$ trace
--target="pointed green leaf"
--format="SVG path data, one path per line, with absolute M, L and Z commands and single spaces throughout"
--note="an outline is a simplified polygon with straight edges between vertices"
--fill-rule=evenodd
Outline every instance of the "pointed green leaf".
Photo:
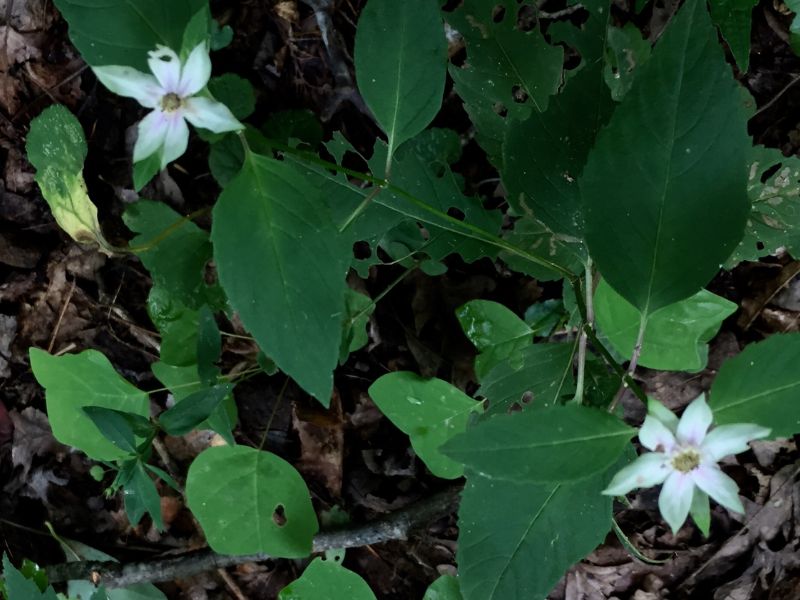
M 345 568 L 335 560 L 317 557 L 313 560 L 305 570 L 301 577 L 282 589 L 279 594 L 278 600 L 375 600 L 375 596 L 365 581 L 357 574 Z
M 130 455 L 135 455 L 137 444 L 134 432 L 130 424 L 122 412 L 97 406 L 87 406 L 82 409 L 85 414 L 89 417 L 103 436 L 110 441 L 121 450 Z
M 4 586 L 6 595 L 9 600 L 57 600 L 57 596 L 51 585 L 49 586 L 42 592 L 33 580 L 27 578 L 18 570 L 13 566 L 4 551 L 2 558 Z
M 355 42 L 355 68 L 359 91 L 388 138 L 387 167 L 397 147 L 420 132 L 431 122 L 441 106 L 446 75 L 447 44 L 436 0 L 369 0 L 359 19 Z
M 649 61 L 641 69 L 631 89 L 599 136 L 580 181 L 587 243 L 601 273 L 618 293 L 645 314 L 695 294 L 710 280 L 741 239 L 749 207 L 746 194 L 745 165 L 749 141 L 741 95 L 725 61 L 703 0 L 688 0 L 658 42 Z
M 38 382 L 45 388 L 48 417 L 55 437 L 62 443 L 78 448 L 95 460 L 113 460 L 124 458 L 127 453 L 121 450 L 105 438 L 81 408 L 88 406 L 99 406 L 136 414 L 149 419 L 150 409 L 148 394 L 135 387 L 117 373 L 104 355 L 94 350 L 87 350 L 78 354 L 67 354 L 60 356 L 53 356 L 39 349 L 30 348 L 31 367 Z
M 459 586 L 458 579 L 450 575 L 442 575 L 431 584 L 424 595 L 423 600 L 463 600 Z
M 211 416 L 231 393 L 234 386 L 230 384 L 220 384 L 195 392 L 188 396 L 160 415 L 158 420 L 160 425 L 168 434 L 176 436 L 185 435 L 211 417 Z
M 249 153 L 242 170 L 224 189 L 214 209 L 212 233 L 214 255 L 222 285 L 232 305 L 261 347 L 281 369 L 324 405 L 328 406 L 333 385 L 332 374 L 339 356 L 346 273 L 351 252 L 345 238 L 339 234 L 317 190 L 302 171 L 289 164 Z
M 311 553 L 313 537 L 318 529 L 318 523 L 305 482 L 296 470 L 287 462 L 273 454 L 244 446 L 223 446 L 209 448 L 200 454 L 191 465 L 187 476 L 186 489 L 188 505 L 202 526 L 210 548 L 221 554 L 239 555 L 263 553 L 282 558 L 303 558 Z
M 790 437 L 800 431 L 800 370 L 796 367 L 800 362 L 800 333 L 776 334 L 761 342 L 748 345 L 741 354 L 724 362 L 711 388 L 709 400 L 717 424 L 752 423 L 771 428 L 773 437 Z
M 636 432 L 614 416 L 599 410 L 573 405 L 539 410 L 528 410 L 517 414 L 499 415 L 479 423 L 441 447 L 444 454 L 472 469 L 496 479 L 520 482 L 564 482 L 584 478 L 608 468 L 618 459 Z
M 141 461 L 137 460 L 131 471 L 130 477 L 124 484 L 124 490 L 123 494 L 126 513 L 132 526 L 137 525 L 145 514 L 150 514 L 156 527 L 160 531 L 165 530 L 161 510 L 161 501 L 155 484 Z
M 400 430 L 409 435 L 413 449 L 435 476 L 449 479 L 458 478 L 464 473 L 461 464 L 450 459 L 439 451 L 441 445 L 466 429 L 471 413 L 481 411 L 481 405 L 449 383 L 436 378 L 425 379 L 411 372 L 393 372 L 380 377 L 369 389 L 370 396 L 379 408 Z
M 723 321 L 737 310 L 737 305 L 706 290 L 701 291 L 686 299 L 664 307 L 652 313 L 648 319 L 639 361 L 640 366 L 663 370 L 697 371 L 705 367 L 708 357 L 708 342 L 715 336 Z M 621 356 L 631 356 L 638 334 L 641 316 L 638 310 L 613 290 L 604 280 L 596 288 L 594 300 L 596 320 L 601 336 L 606 338 Z
M 749 69 L 752 11 L 758 0 L 715 0 L 710 3 L 712 17 L 719 27 L 723 37 L 730 47 L 732 54 L 742 73 L 746 73 Z
M 345 298 L 345 309 L 342 322 L 342 338 L 339 359 L 339 364 L 344 364 L 350 354 L 364 347 L 369 341 L 369 336 L 367 332 L 367 327 L 370 317 L 374 311 L 375 305 L 371 297 L 347 287 Z

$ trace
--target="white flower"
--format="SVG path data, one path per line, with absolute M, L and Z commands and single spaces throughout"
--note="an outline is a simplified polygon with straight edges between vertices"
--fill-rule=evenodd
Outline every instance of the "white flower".
M 766 437 L 771 433 L 769 429 L 753 424 L 737 424 L 717 426 L 709 432 L 713 417 L 703 394 L 688 406 L 680 419 L 658 402 L 651 400 L 648 404 L 648 414 L 639 432 L 640 444 L 653 452 L 643 454 L 635 461 L 617 473 L 603 494 L 616 496 L 623 495 L 634 489 L 664 484 L 659 497 L 659 510 L 673 532 L 677 532 L 691 511 L 699 527 L 707 534 L 708 526 L 708 496 L 733 512 L 743 513 L 744 509 L 738 495 L 738 485 L 720 469 L 717 462 L 724 457 L 748 450 L 748 441 Z
M 175 52 L 166 46 L 157 46 L 156 50 L 148 53 L 148 64 L 153 74 L 146 74 L 128 66 L 101 66 L 93 69 L 99 80 L 110 90 L 119 95 L 136 99 L 144 107 L 154 109 L 138 124 L 138 136 L 134 149 L 133 160 L 138 162 L 160 151 L 161 169 L 184 153 L 187 148 L 189 133 L 186 121 L 197 127 L 220 133 L 242 129 L 243 125 L 237 120 L 225 105 L 209 98 L 195 95 L 205 88 L 211 73 L 211 64 L 206 44 L 202 43 L 194 48 L 183 65 Z

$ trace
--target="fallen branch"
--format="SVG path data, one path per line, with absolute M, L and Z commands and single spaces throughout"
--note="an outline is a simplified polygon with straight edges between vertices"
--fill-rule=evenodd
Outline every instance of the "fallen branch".
M 109 588 L 117 588 L 146 583 L 164 582 L 187 577 L 201 572 L 222 569 L 240 564 L 269 560 L 274 558 L 266 554 L 235 556 L 220 555 L 208 549 L 204 549 L 175 556 L 125 564 L 105 561 L 91 561 L 69 562 L 47 567 L 46 571 L 50 582 L 55 583 L 73 580 L 89 580 Z M 454 486 L 375 521 L 351 528 L 323 532 L 314 537 L 313 552 L 321 552 L 332 549 L 358 547 L 390 541 L 407 539 L 410 533 L 434 520 L 450 514 L 457 508 L 461 486 Z

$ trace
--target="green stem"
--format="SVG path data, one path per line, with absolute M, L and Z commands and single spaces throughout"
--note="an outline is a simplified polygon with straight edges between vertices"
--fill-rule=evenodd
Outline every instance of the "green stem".
M 588 335 L 582 328 L 579 335 L 578 348 L 578 358 L 575 400 L 576 404 L 582 404 L 584 399 L 585 375 Z M 586 326 L 592 329 L 594 320 L 593 307 L 593 290 L 592 261 L 589 256 L 585 264 L 585 298 L 584 302 L 586 307 Z
M 642 315 L 640 319 L 640 325 L 636 341 L 625 377 L 619 390 L 608 408 L 608 412 L 613 413 L 627 388 L 634 384 L 633 376 L 635 372 L 641 353 L 645 331 L 647 324 L 647 317 Z M 637 397 L 646 405 L 647 401 L 646 395 L 641 396 L 637 393 Z

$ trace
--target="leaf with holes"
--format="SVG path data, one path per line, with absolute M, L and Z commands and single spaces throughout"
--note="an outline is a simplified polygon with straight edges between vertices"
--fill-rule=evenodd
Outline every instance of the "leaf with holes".
M 584 478 L 608 468 L 619 458 L 636 431 L 614 416 L 602 411 L 573 404 L 540 410 L 530 410 L 519 413 L 499 415 L 481 422 L 446 443 L 441 450 L 447 456 L 491 478 L 519 482 L 565 482 Z
M 741 354 L 728 360 L 722 365 L 710 391 L 709 403 L 717 424 L 744 423 L 755 423 L 772 429 L 772 437 L 790 437 L 800 431 L 800 371 L 796 368 L 800 360 L 800 334 L 776 334 L 761 342 L 748 345 Z
M 336 560 L 317 557 L 306 568 L 301 577 L 282 589 L 278 596 L 278 600 L 342 600 L 375 600 L 375 596 L 365 581 L 357 574 L 345 568 Z
M 459 478 L 463 473 L 462 465 L 442 454 L 439 449 L 444 443 L 466 430 L 471 413 L 481 411 L 481 405 L 449 383 L 436 378 L 425 379 L 411 372 L 393 372 L 380 377 L 369 389 L 370 396 L 378 407 L 400 430 L 409 435 L 413 449 L 434 475 L 448 479 Z
M 124 458 L 127 453 L 116 446 L 101 433 L 81 408 L 89 406 L 98 406 L 136 414 L 148 419 L 150 415 L 148 394 L 138 389 L 118 374 L 105 356 L 94 350 L 87 350 L 78 354 L 69 354 L 54 356 L 35 348 L 30 348 L 31 368 L 38 382 L 45 390 L 48 417 L 55 437 L 62 443 L 76 447 L 95 460 L 108 461 Z
M 712 17 L 720 29 L 722 35 L 730 48 L 734 58 L 742 73 L 746 73 L 749 69 L 752 16 L 753 9 L 759 0 L 716 0 L 710 3 Z
M 599 136 L 579 181 L 584 210 L 586 240 L 600 272 L 618 293 L 646 315 L 694 294 L 710 280 L 741 240 L 749 206 L 746 193 L 745 163 L 750 143 L 741 93 L 726 63 L 704 0 L 690 0 L 685 3 L 658 42 L 649 61 L 641 69 L 631 89 Z
M 447 45 L 442 21 L 435 0 L 369 0 L 359 19 L 355 42 L 355 68 L 359 91 L 388 138 L 386 165 L 387 176 L 395 150 L 403 143 L 418 134 L 431 122 L 441 106 L 446 75 Z
M 318 523 L 305 482 L 296 470 L 290 464 L 274 454 L 243 446 L 211 447 L 201 453 L 190 466 L 186 484 L 187 503 L 203 528 L 209 545 L 215 551 L 222 554 L 237 555 L 263 553 L 282 558 L 303 558 L 311 553 L 313 537 L 318 530 Z
M 737 310 L 737 305 L 706 290 L 701 291 L 686 299 L 666 306 L 651 314 L 648 319 L 639 361 L 640 366 L 663 370 L 697 371 L 704 368 L 708 359 L 708 343 L 718 331 L 723 321 Z M 613 290 L 605 281 L 601 281 L 595 292 L 594 300 L 597 325 L 601 339 L 607 339 L 616 351 L 623 356 L 631 356 L 637 338 L 641 316 L 638 310 Z

